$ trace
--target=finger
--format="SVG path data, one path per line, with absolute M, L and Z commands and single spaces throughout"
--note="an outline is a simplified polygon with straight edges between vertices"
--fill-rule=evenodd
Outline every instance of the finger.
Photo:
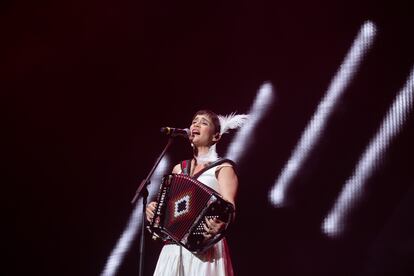
M 211 219 L 205 218 L 206 223 L 208 227 L 209 228 L 213 228 L 214 227 L 213 223 Z
M 212 236 L 212 234 L 208 233 L 203 233 L 203 236 L 207 239 L 211 238 Z
M 224 222 L 217 218 L 212 218 L 211 220 L 212 224 L 216 225 L 214 226 L 219 226 L 223 224 L 224 224 Z
M 146 208 L 146 213 L 151 215 L 152 217 L 155 213 L 154 210 L 150 209 L 151 208 Z
M 203 222 L 203 227 L 206 232 L 210 232 L 210 228 L 204 223 Z
M 214 230 L 214 234 L 215 233 L 219 230 L 217 229 L 220 229 L 221 225 L 217 223 L 212 220 L 210 220 L 209 227 L 210 229 Z
M 214 226 L 214 228 L 217 232 L 225 226 L 225 222 L 222 221 L 216 218 L 213 219 L 214 222 L 212 223 Z
M 216 223 L 217 228 L 216 226 L 216 228 L 220 229 L 220 228 L 224 227 L 225 223 L 223 222 L 220 222 Z
M 150 210 L 154 211 L 156 208 L 156 203 L 155 202 L 151 202 L 148 206 Z
M 224 222 L 217 218 L 215 218 L 213 219 L 216 224 L 224 224 Z
M 147 207 L 146 210 L 146 214 L 147 218 L 152 219 L 153 216 L 154 218 L 155 213 L 151 208 Z

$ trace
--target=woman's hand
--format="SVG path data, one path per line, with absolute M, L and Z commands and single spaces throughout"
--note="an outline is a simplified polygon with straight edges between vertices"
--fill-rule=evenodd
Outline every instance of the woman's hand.
M 146 219 L 150 222 L 154 216 L 156 207 L 157 207 L 157 203 L 156 202 L 152 202 L 148 204 L 146 208 Z
M 222 231 L 224 228 L 225 227 L 225 223 L 220 220 L 215 218 L 211 219 L 207 219 L 206 217 L 204 225 L 204 230 L 207 232 L 203 233 L 203 235 L 206 239 L 207 240 L 212 238 Z

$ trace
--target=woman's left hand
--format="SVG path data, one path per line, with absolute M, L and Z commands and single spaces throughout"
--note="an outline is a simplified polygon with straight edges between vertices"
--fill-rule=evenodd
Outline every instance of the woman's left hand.
M 203 233 L 203 235 L 206 239 L 210 239 L 222 231 L 225 226 L 225 223 L 220 220 L 215 218 L 211 219 L 207 219 L 206 217 L 204 225 L 204 230 L 207 232 Z

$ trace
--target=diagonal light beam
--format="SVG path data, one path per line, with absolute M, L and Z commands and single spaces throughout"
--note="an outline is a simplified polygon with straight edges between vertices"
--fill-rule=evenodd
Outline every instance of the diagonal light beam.
M 378 167 L 384 154 L 392 140 L 400 131 L 403 127 L 409 114 L 413 110 L 414 87 L 414 66 L 404 86 L 399 92 L 387 113 L 377 133 L 365 151 L 358 163 L 352 175 L 347 181 L 338 199 L 330 212 L 324 220 L 322 227 L 323 232 L 330 236 L 336 236 L 343 232 L 345 220 L 348 214 L 351 210 L 360 200 L 366 180 Z
M 286 202 L 286 196 L 288 187 L 292 180 L 298 173 L 305 161 L 308 157 L 312 149 L 318 142 L 324 130 L 330 115 L 336 107 L 339 99 L 341 97 L 359 68 L 363 58 L 372 45 L 376 32 L 376 27 L 373 22 L 367 21 L 362 26 L 355 40 L 329 87 L 326 94 L 318 106 L 316 111 L 304 131 L 290 158 L 283 169 L 269 195 L 271 203 L 276 206 L 283 206 Z
M 252 135 L 256 126 L 264 116 L 269 110 L 274 101 L 274 97 L 272 84 L 269 82 L 265 82 L 260 88 L 252 105 L 248 113 L 249 114 L 249 118 L 245 124 L 237 133 L 231 143 L 229 147 L 225 156 L 230 159 L 237 163 L 238 160 L 242 157 L 245 152 L 247 152 L 247 148 L 252 141 L 253 140 Z
M 116 274 L 126 254 L 129 250 L 135 238 L 141 230 L 142 218 L 142 198 L 137 201 L 134 209 L 130 217 L 127 225 L 114 248 L 111 253 L 101 274 L 101 276 L 112 276 Z M 150 180 L 152 184 L 148 186 L 149 198 L 153 197 L 157 192 L 162 178 L 167 172 L 170 162 L 167 156 L 164 156 L 161 160 L 158 166 Z

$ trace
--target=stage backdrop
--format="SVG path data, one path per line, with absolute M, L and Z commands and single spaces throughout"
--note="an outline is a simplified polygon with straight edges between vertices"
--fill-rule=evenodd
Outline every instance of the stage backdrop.
M 193 112 L 206 107 L 220 114 L 235 112 L 252 114 L 249 123 L 239 131 L 224 136 L 218 147 L 218 154 L 236 159 L 240 186 L 237 202 L 237 219 L 227 237 L 236 275 L 414 275 L 413 213 L 414 209 L 413 130 L 413 85 L 414 47 L 412 14 L 407 1 L 395 1 L 386 4 L 375 1 L 210 1 L 47 1 L 5 1 L 0 4 L 0 62 L 2 129 L 4 227 L 6 231 L 4 251 L 6 275 L 138 275 L 140 224 L 139 206 L 130 203 L 141 180 L 145 178 L 167 140 L 159 131 L 160 127 L 189 127 Z M 150 194 L 154 196 L 161 176 L 181 160 L 192 155 L 187 140 L 177 138 L 158 168 L 150 186 Z M 146 237 L 145 275 L 152 274 L 161 246 Z

